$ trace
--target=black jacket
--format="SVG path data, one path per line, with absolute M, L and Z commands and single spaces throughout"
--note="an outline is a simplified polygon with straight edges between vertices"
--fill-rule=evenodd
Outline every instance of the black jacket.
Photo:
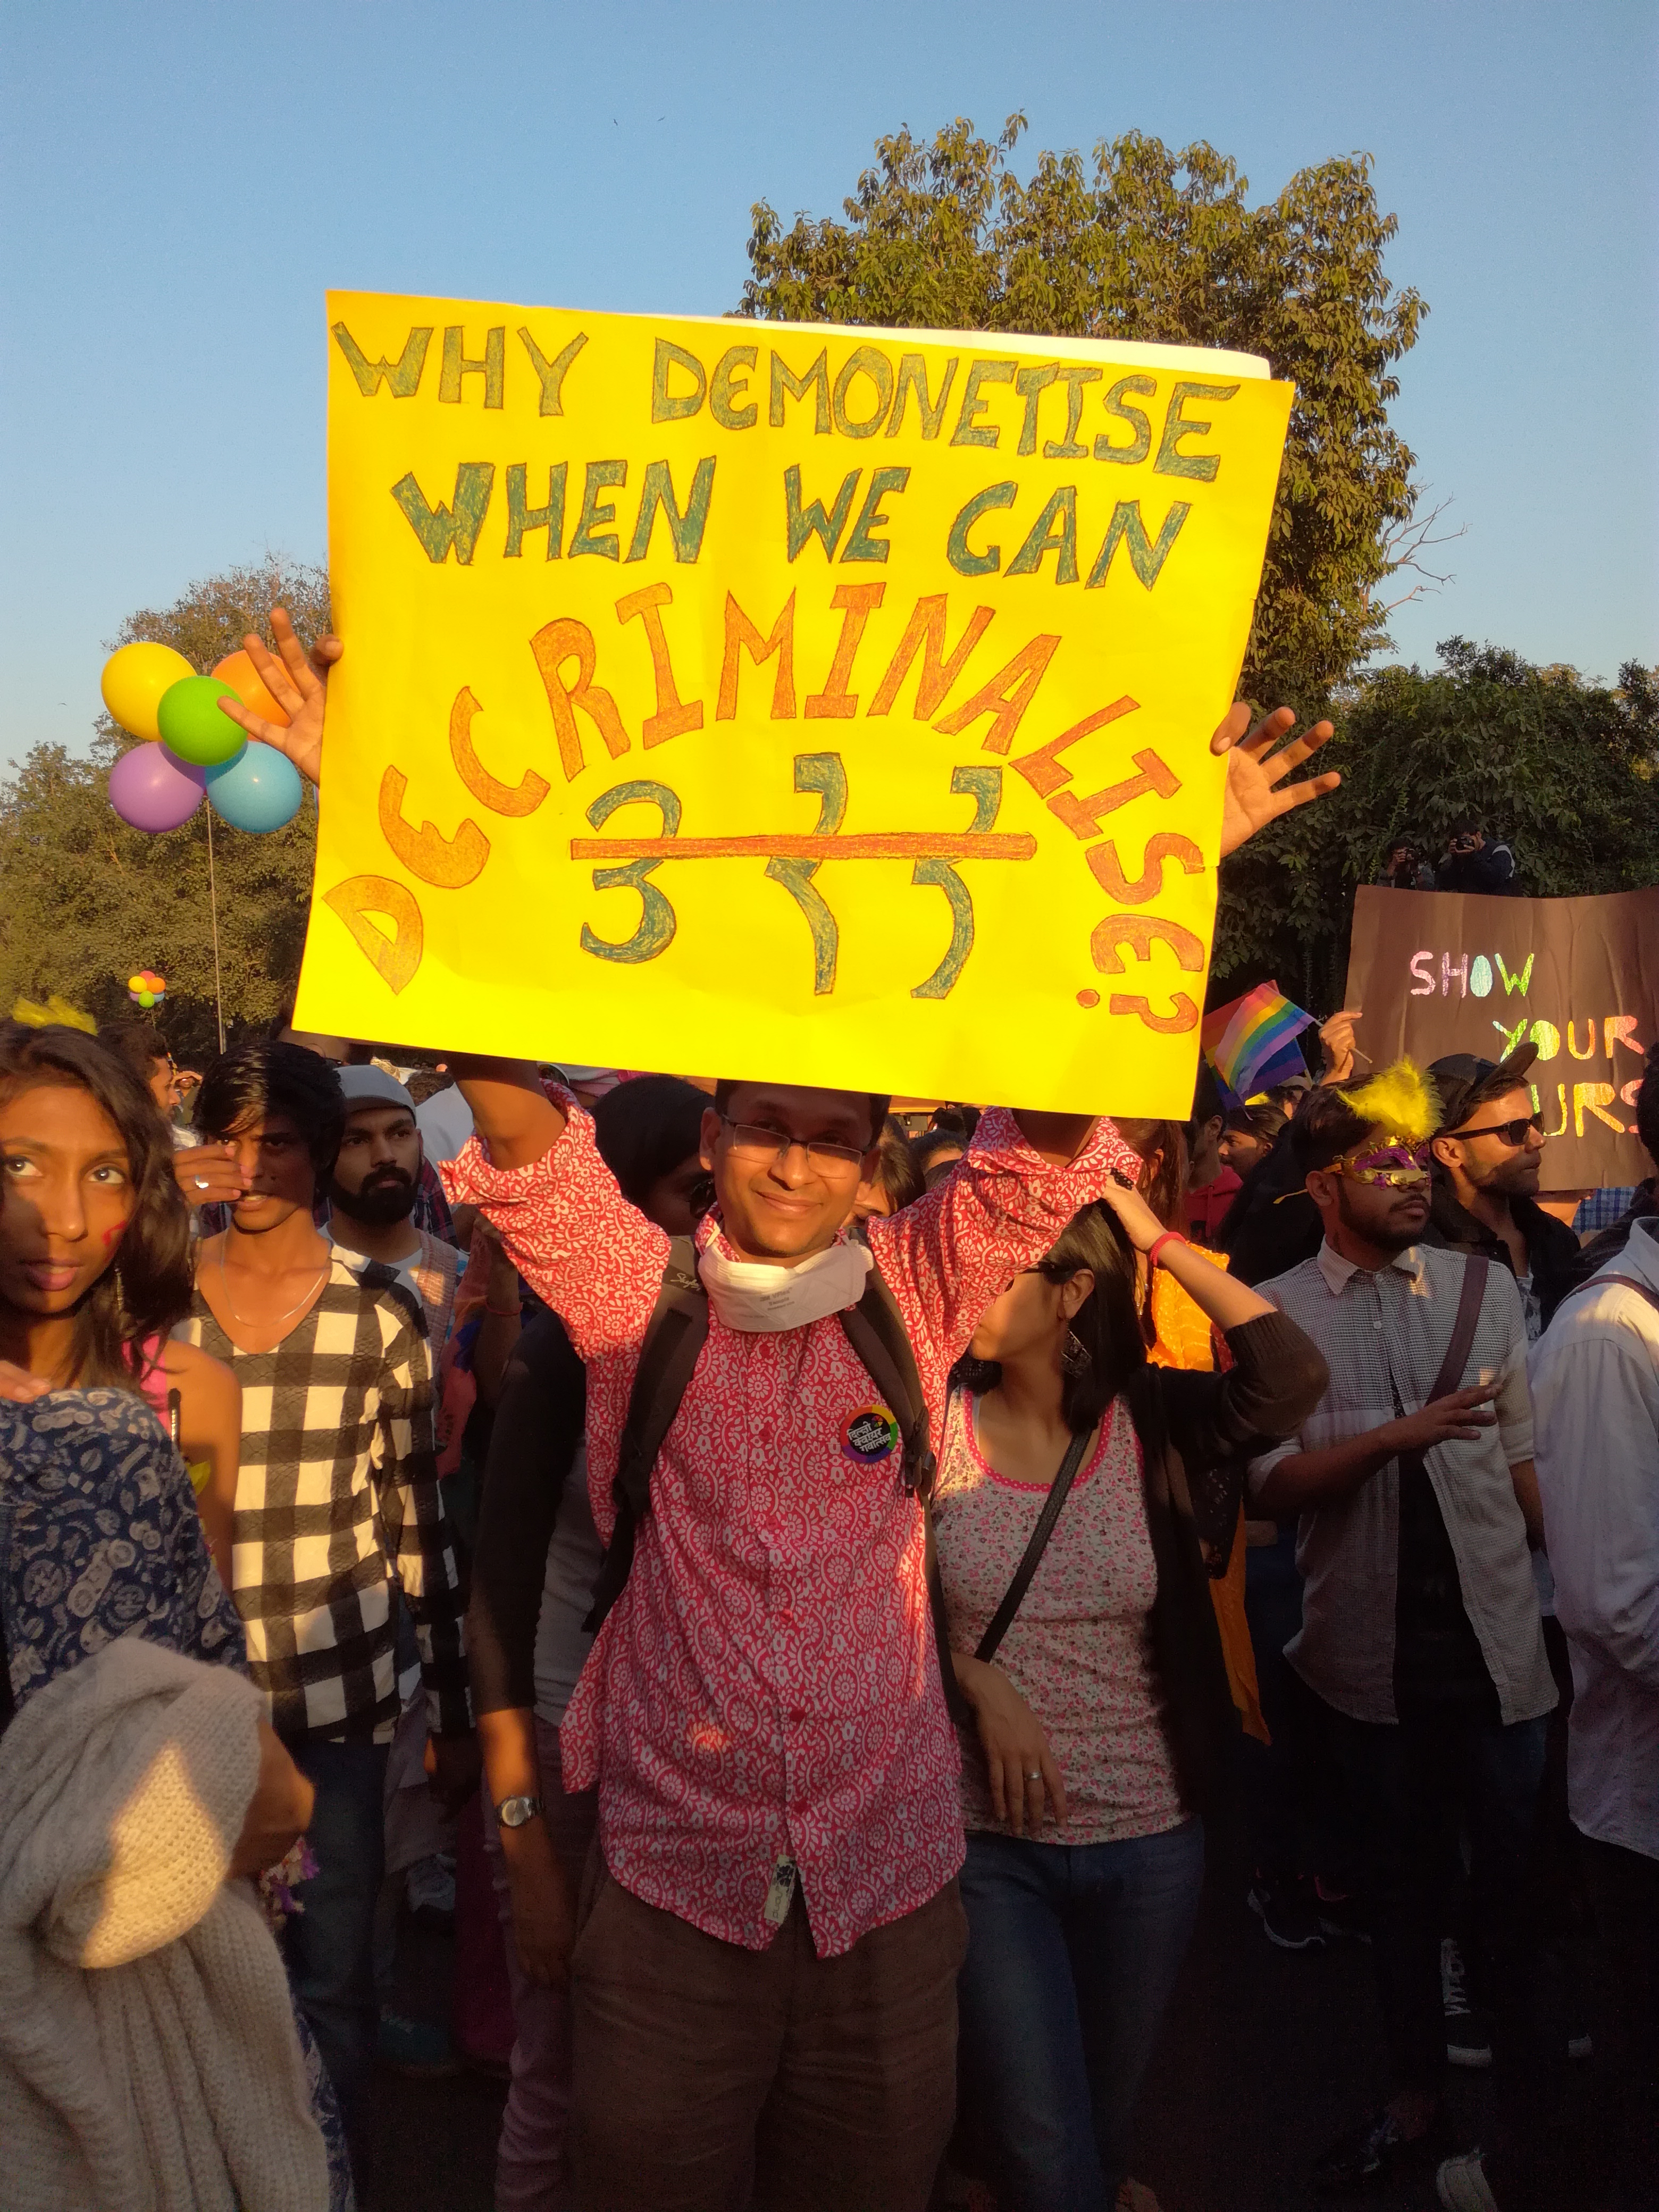
M 1224 1333 L 1234 1364 L 1223 1374 L 1146 1366 L 1125 1391 L 1142 1449 L 1145 1503 L 1158 1578 L 1150 1622 L 1153 1656 L 1165 1701 L 1163 1719 L 1183 1802 L 1201 1814 L 1214 1806 L 1227 1780 L 1231 1742 L 1238 1732 L 1210 1588 L 1211 1575 L 1223 1573 L 1237 1526 L 1244 1462 L 1270 1440 L 1294 1436 L 1323 1395 L 1329 1381 L 1326 1363 L 1312 1340 L 1285 1316 L 1273 1312 Z
M 468 1619 L 469 1660 L 475 1713 L 534 1706 L 534 1649 L 549 1548 L 561 1499 L 586 1421 L 586 1370 L 557 1316 L 545 1311 L 524 1329 L 511 1357 L 489 1444 L 479 1515 Z
M 1527 1240 L 1533 1284 L 1540 1303 L 1542 1323 L 1547 1326 L 1559 1302 L 1579 1278 L 1580 1241 L 1570 1227 L 1529 1199 L 1516 1197 L 1510 1200 L 1511 1216 Z M 1430 1221 L 1422 1242 L 1445 1249 L 1481 1254 L 1514 1271 L 1507 1245 L 1461 1206 L 1439 1165 L 1434 1170 Z
M 1492 896 L 1517 896 L 1514 857 L 1509 845 L 1488 842 L 1474 852 L 1446 854 L 1437 864 L 1433 887 L 1439 891 Z

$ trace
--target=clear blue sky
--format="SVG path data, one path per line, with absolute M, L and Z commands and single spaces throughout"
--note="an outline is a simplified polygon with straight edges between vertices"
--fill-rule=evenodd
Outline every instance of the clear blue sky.
M 1427 662 L 1437 638 L 1456 631 L 1610 677 L 1625 657 L 1659 659 L 1656 25 L 1652 0 L 1183 3 L 847 1 L 819 8 L 514 5 L 514 0 L 291 0 L 283 8 L 184 1 L 40 0 L 8 10 L 0 54 L 4 545 L 1 759 L 43 738 L 82 742 L 95 709 L 101 645 L 132 607 L 169 602 L 194 577 L 270 550 L 324 557 L 324 290 L 328 284 L 601 308 L 720 313 L 739 296 L 751 202 L 835 213 L 880 133 L 906 121 L 920 135 L 962 113 L 991 135 L 1016 107 L 1030 120 L 1020 161 L 1137 128 L 1178 146 L 1200 137 L 1234 155 L 1261 198 L 1304 164 L 1359 149 L 1374 155 L 1379 200 L 1401 218 L 1389 272 L 1431 306 L 1395 414 L 1434 497 L 1453 496 L 1455 584 L 1395 618 L 1400 654 Z

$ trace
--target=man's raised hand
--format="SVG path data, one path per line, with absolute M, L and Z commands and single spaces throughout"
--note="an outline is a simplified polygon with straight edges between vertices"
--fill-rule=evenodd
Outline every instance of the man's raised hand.
M 344 650 L 340 639 L 330 634 L 318 640 L 308 656 L 295 633 L 289 614 L 280 607 L 271 610 L 270 623 L 280 655 L 272 655 L 255 634 L 245 635 L 243 646 L 270 696 L 289 717 L 286 727 L 271 723 L 232 699 L 221 699 L 221 709 L 252 738 L 273 746 L 314 783 L 320 783 L 322 739 L 328 674 Z
M 1275 755 L 1271 749 L 1295 724 L 1295 711 L 1288 707 L 1276 709 L 1252 730 L 1248 704 L 1235 704 L 1212 738 L 1212 752 L 1227 755 L 1228 769 L 1219 854 L 1224 860 L 1273 820 L 1339 787 L 1340 775 L 1334 769 L 1292 784 L 1284 781 L 1292 769 L 1298 768 L 1334 734 L 1331 722 L 1322 720 Z

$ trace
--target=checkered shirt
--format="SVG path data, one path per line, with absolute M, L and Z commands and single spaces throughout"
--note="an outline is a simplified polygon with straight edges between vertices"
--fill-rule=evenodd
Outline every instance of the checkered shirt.
M 448 1734 L 470 1728 L 459 1572 L 434 1464 L 431 1363 L 421 1305 L 388 1269 L 371 1264 L 360 1277 L 337 1255 L 318 1304 L 273 1351 L 249 1354 L 233 1344 L 198 1292 L 180 1336 L 232 1368 L 241 1385 L 243 1431 L 233 1537 L 233 1595 L 246 1631 L 250 1676 L 268 1698 L 273 1727 L 290 1744 L 311 1738 L 390 1741 L 398 1719 L 392 1584 L 400 1585 L 416 1627 L 432 1729 Z
M 1639 1186 L 1605 1187 L 1592 1193 L 1579 1203 L 1571 1224 L 1575 1233 L 1583 1237 L 1612 1227 L 1622 1219 L 1637 1197 Z
M 1538 1717 L 1553 1708 L 1557 1697 L 1546 1655 L 1524 1521 L 1509 1470 L 1533 1455 L 1534 1431 L 1526 1376 L 1527 1341 L 1519 1291 L 1507 1267 L 1490 1266 L 1471 1346 L 1455 1388 L 1496 1384 L 1496 1426 L 1427 1449 L 1423 1459 L 1455 1559 L 1462 1600 L 1492 1676 L 1504 1723 Z M 1462 1253 L 1420 1245 L 1407 1249 L 1376 1271 L 1360 1270 L 1325 1243 L 1316 1256 L 1257 1288 L 1314 1341 L 1329 1366 L 1329 1387 L 1297 1434 L 1250 1462 L 1247 1486 L 1254 1494 L 1281 1459 L 1328 1449 L 1423 1407 L 1450 1344 L 1467 1261 Z M 1284 1650 L 1289 1663 L 1325 1702 L 1354 1720 L 1387 1725 L 1398 1720 L 1393 1689 L 1399 1543 L 1399 1464 L 1392 1460 L 1349 1494 L 1302 1515 L 1296 1560 L 1304 1578 L 1302 1627 Z

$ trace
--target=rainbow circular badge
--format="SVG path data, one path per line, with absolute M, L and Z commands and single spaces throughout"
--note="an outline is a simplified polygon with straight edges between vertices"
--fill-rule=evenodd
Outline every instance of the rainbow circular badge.
M 900 1443 L 900 1431 L 896 1418 L 884 1404 L 876 1403 L 859 1408 L 849 1416 L 842 1426 L 841 1443 L 842 1455 L 855 1464 L 869 1468 L 887 1458 Z

